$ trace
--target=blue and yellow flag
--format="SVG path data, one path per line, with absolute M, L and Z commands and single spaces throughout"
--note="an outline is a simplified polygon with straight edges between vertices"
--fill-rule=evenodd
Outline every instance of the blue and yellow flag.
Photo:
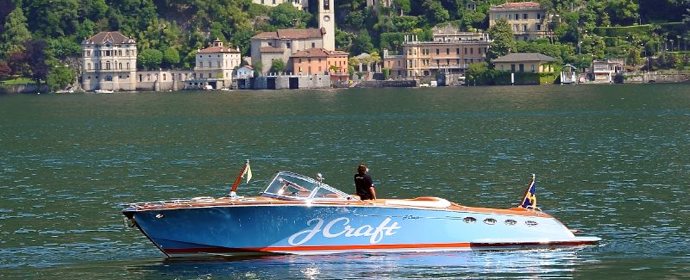
M 530 184 L 525 193 L 525 195 L 520 206 L 518 207 L 529 209 L 533 209 L 537 208 L 536 187 L 536 185 L 535 174 L 532 174 L 532 180 Z

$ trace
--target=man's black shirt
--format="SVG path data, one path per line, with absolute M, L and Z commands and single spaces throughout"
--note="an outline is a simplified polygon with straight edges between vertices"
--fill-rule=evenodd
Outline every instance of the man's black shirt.
M 373 198 L 369 188 L 374 187 L 372 179 L 369 174 L 355 174 L 354 179 L 356 187 L 356 194 L 363 200 L 369 200 L 373 199 Z

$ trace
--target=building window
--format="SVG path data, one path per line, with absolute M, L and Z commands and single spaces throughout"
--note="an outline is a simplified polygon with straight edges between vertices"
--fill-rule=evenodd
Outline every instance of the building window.
M 127 69 L 130 69 L 130 64 L 128 61 L 127 63 L 126 66 L 127 64 Z
M 289 42 L 287 42 L 286 45 L 287 48 L 291 48 L 291 43 Z
M 541 19 L 541 14 L 537 13 L 537 16 L 536 14 L 537 19 Z
M 167 76 L 164 72 L 163 77 L 163 81 L 166 81 L 167 80 Z
M 439 55 L 440 54 L 440 50 L 438 49 L 436 49 L 436 55 Z
M 519 72 L 524 72 L 524 64 L 519 64 Z
M 523 19 L 526 20 L 528 19 L 528 14 L 524 13 L 526 14 L 523 14 Z
M 91 63 L 87 63 L 87 70 L 91 70 Z
M 326 10 L 330 10 L 330 0 L 325 0 L 323 3 L 323 9 Z
M 122 69 L 122 63 L 119 63 L 119 68 L 117 69 Z
M 450 51 L 448 47 L 446 50 L 446 54 L 449 55 L 450 53 Z
M 460 55 L 460 48 L 456 48 L 456 54 L 459 55 Z
M 311 43 L 312 48 L 315 48 L 316 47 L 314 42 Z
M 539 31 L 541 31 L 541 24 L 537 24 L 536 26 L 536 30 Z
M 108 60 L 106 63 L 106 70 L 110 70 L 110 63 Z
M 515 20 L 519 20 L 519 14 L 515 14 L 514 17 Z

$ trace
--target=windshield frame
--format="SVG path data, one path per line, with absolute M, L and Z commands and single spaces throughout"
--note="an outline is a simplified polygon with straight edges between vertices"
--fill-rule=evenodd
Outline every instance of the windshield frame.
M 299 201 L 303 200 L 316 201 L 354 201 L 358 199 L 327 184 L 316 180 L 310 177 L 287 171 L 279 171 L 273 178 L 264 191 L 260 195 L 265 197 L 269 197 L 284 200 L 295 200 Z

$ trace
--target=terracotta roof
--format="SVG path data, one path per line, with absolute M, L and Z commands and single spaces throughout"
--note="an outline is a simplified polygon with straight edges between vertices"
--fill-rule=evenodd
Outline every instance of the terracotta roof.
M 328 57 L 328 53 L 325 49 L 321 48 L 312 48 L 304 50 L 293 53 L 292 57 L 309 57 L 313 58 L 320 57 Z
M 312 28 L 310 29 L 280 29 L 274 32 L 263 32 L 256 35 L 251 38 L 255 39 L 303 39 L 318 38 L 322 38 L 323 33 L 321 29 L 316 29 Z
M 509 10 L 530 9 L 540 9 L 541 7 L 542 6 L 538 3 L 534 2 L 508 2 L 510 3 L 505 3 L 500 5 L 494 6 L 491 7 L 490 10 Z
M 555 58 L 538 53 L 512 53 L 501 57 L 496 58 L 491 62 L 517 62 L 536 61 L 549 62 L 556 61 Z
M 270 47 L 261 47 L 260 50 L 261 53 L 282 53 L 286 50 L 282 48 Z
M 132 44 L 136 43 L 134 39 L 128 37 L 117 31 L 110 32 L 101 32 L 85 40 L 84 43 L 93 44 L 98 44 L 100 45 L 108 43 L 115 44 Z
M 331 57 L 336 56 L 345 56 L 349 55 L 349 53 L 341 51 L 329 51 L 323 48 L 312 48 L 304 50 L 293 53 L 292 57 L 305 58 Z

